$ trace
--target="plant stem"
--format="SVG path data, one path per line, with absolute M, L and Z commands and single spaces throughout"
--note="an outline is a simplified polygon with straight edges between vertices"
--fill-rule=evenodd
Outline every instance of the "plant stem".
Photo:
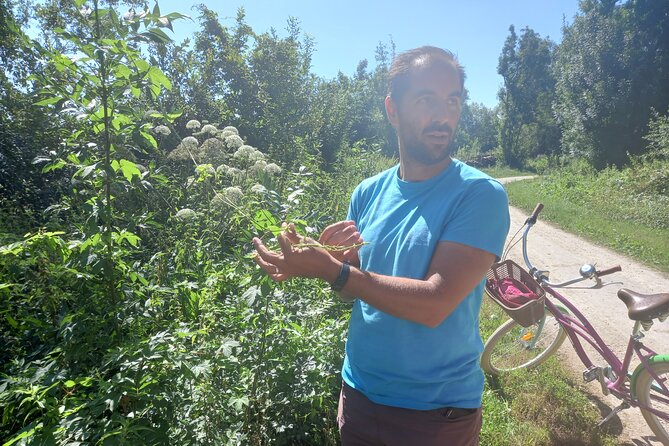
M 119 304 L 114 279 L 113 240 L 113 223 L 112 218 L 113 208 L 111 200 L 111 184 L 114 174 L 111 164 L 111 137 L 110 132 L 109 97 L 107 87 L 108 78 L 107 67 L 104 50 L 98 49 L 97 51 L 98 61 L 100 69 L 99 74 L 101 85 L 101 101 L 103 109 L 103 135 L 104 169 L 105 174 L 104 183 L 105 202 L 103 208 L 104 231 L 103 236 L 106 246 L 106 258 L 104 264 L 104 276 L 108 291 L 109 296 L 112 302 L 114 312 L 113 317 L 113 330 L 118 336 L 118 318 Z M 102 37 L 100 25 L 98 0 L 94 0 L 94 6 L 96 27 L 95 36 L 96 44 L 99 45 Z

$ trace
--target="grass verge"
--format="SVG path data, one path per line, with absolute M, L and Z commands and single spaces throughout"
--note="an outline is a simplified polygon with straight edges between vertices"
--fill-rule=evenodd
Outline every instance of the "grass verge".
M 523 171 L 505 166 L 497 166 L 489 168 L 481 169 L 487 174 L 494 178 L 502 178 L 522 176 L 535 175 L 533 172 Z
M 530 213 L 538 201 L 544 203 L 545 208 L 541 215 L 542 219 L 552 222 L 563 229 L 625 254 L 643 263 L 669 273 L 669 229 L 649 227 L 638 221 L 624 218 L 615 207 L 614 200 L 599 200 L 583 205 L 583 203 L 574 203 L 566 199 L 542 192 L 541 179 L 523 181 L 505 185 L 511 204 Z

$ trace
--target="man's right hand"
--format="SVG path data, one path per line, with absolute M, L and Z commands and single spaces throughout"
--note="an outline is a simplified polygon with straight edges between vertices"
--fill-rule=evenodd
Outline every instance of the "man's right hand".
M 335 223 L 326 227 L 321 234 L 318 241 L 323 245 L 337 246 L 341 247 L 348 246 L 353 246 L 345 250 L 328 250 L 333 257 L 342 262 L 347 262 L 354 266 L 359 266 L 360 262 L 359 260 L 358 251 L 363 241 L 354 221 L 348 220 Z

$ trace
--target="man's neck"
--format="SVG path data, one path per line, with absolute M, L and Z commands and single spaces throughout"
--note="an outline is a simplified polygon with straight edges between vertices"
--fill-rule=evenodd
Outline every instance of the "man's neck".
M 437 163 L 428 165 L 420 163 L 407 157 L 402 157 L 400 154 L 400 166 L 399 175 L 402 180 L 410 182 L 422 181 L 434 177 L 443 171 L 451 164 L 452 160 L 451 156 Z

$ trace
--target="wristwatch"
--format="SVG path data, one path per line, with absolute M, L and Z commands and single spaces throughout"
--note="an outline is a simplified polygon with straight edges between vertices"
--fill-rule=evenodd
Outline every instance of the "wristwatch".
M 350 273 L 350 266 L 348 262 L 343 262 L 338 276 L 335 281 L 331 285 L 331 290 L 337 292 L 341 291 L 344 287 L 349 277 Z

